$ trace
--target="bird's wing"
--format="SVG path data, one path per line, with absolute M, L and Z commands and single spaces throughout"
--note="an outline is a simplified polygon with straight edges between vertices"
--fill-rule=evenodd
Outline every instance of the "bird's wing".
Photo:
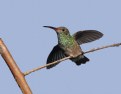
M 63 50 L 57 45 L 52 49 L 52 50 L 48 57 L 47 62 L 47 64 L 51 63 L 58 60 L 63 58 L 66 57 Z M 48 66 L 47 69 L 49 69 L 57 65 L 59 62 L 58 63 Z
M 94 41 L 102 37 L 104 35 L 102 33 L 96 30 L 83 30 L 85 31 L 80 31 L 76 32 L 73 36 L 78 43 L 79 45 L 90 42 Z

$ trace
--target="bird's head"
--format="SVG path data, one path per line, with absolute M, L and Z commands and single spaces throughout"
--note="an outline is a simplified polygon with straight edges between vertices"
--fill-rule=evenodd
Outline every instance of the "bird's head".
M 65 27 L 56 27 L 48 26 L 44 26 L 42 27 L 50 28 L 56 31 L 58 35 L 60 33 L 69 34 L 69 30 Z

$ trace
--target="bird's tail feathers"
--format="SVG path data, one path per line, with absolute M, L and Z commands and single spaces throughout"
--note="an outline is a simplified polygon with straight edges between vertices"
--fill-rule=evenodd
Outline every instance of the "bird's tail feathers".
M 84 64 L 90 60 L 85 56 L 83 55 L 84 56 L 80 56 L 76 59 L 72 60 L 73 61 L 77 64 L 75 65 L 79 65 Z

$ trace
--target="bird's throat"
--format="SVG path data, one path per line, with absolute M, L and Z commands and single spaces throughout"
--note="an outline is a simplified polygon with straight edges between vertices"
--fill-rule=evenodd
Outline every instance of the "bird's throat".
M 70 34 L 67 34 L 61 33 L 59 34 L 58 35 L 58 42 L 60 45 L 64 47 L 69 48 L 74 45 L 75 40 L 74 39 Z

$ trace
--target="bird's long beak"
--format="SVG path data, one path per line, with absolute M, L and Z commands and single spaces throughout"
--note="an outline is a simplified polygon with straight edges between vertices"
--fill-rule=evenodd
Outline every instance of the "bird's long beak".
M 48 26 L 44 26 L 42 27 L 50 28 L 56 31 L 57 31 L 57 28 L 56 27 Z

